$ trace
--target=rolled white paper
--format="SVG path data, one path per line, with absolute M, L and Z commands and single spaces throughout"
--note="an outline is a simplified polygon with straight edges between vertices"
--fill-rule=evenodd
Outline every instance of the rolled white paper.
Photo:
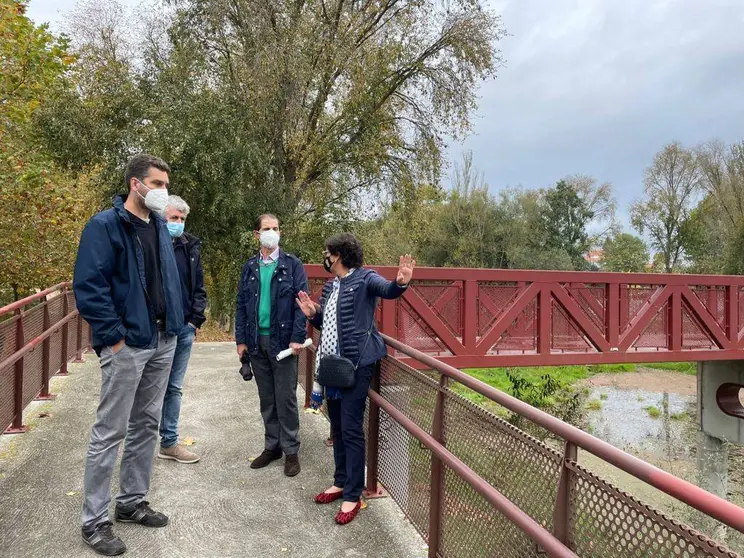
M 281 360 L 292 355 L 293 351 L 290 347 L 280 352 L 277 356 L 277 361 Z M 302 343 L 302 348 L 306 348 L 312 344 L 312 339 L 307 338 L 303 344 Z

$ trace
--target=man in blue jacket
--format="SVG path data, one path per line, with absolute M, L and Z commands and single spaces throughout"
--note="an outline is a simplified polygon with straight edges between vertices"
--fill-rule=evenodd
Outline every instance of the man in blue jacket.
M 164 395 L 176 346 L 176 337 L 183 327 L 183 312 L 179 274 L 165 220 L 158 214 L 167 204 L 170 167 L 154 156 L 140 154 L 129 160 L 125 175 L 128 194 L 116 196 L 113 207 L 92 217 L 82 233 L 74 272 L 73 287 L 79 312 L 91 326 L 93 334 L 92 345 L 100 359 L 102 378 L 99 404 L 86 458 L 82 520 L 83 541 L 101 554 L 111 556 L 125 552 L 126 546 L 113 532 L 109 519 L 110 483 L 120 443 L 126 438 L 120 472 L 120 491 L 116 498 L 115 520 L 122 522 L 135 523 L 151 527 L 164 527 L 168 522 L 167 516 L 151 509 L 145 498 L 148 491 Z
M 180 278 L 184 313 L 184 327 L 178 336 L 175 353 L 163 404 L 160 432 L 161 440 L 158 458 L 189 464 L 199 462 L 199 456 L 178 443 L 178 430 L 184 381 L 196 333 L 206 319 L 207 295 L 204 285 L 204 276 L 200 254 L 200 239 L 184 231 L 185 223 L 190 211 L 188 204 L 178 196 L 170 195 L 165 210 L 161 213 L 167 222 L 168 231 L 173 241 L 173 245 Z
M 260 243 L 260 253 L 245 264 L 238 288 L 236 323 L 237 356 L 249 355 L 258 389 L 261 412 L 265 427 L 265 445 L 263 453 L 250 464 L 253 469 L 262 468 L 285 455 L 284 474 L 291 477 L 300 473 L 298 454 L 300 444 L 298 407 L 296 394 L 297 384 L 297 356 L 306 337 L 306 318 L 295 303 L 300 292 L 307 290 L 307 277 L 302 263 L 298 258 L 279 249 L 280 232 L 278 219 L 274 215 L 264 214 L 257 219 L 253 235 Z M 277 362 L 277 354 L 289 347 L 295 354 Z

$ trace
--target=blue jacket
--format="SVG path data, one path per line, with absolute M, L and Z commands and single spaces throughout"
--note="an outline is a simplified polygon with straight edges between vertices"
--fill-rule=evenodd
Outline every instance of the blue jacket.
M 90 325 L 93 332 L 92 344 L 98 355 L 104 346 L 112 346 L 124 338 L 127 345 L 137 348 L 153 348 L 157 346 L 158 331 L 153 310 L 146 294 L 146 280 L 143 254 L 134 227 L 124 206 L 125 195 L 114 197 L 113 208 L 101 212 L 92 217 L 84 228 L 79 245 L 73 280 L 73 286 L 78 311 Z M 183 311 L 180 281 L 172 244 L 164 219 L 160 216 L 152 213 L 158 228 L 162 281 L 166 304 L 166 335 L 177 335 L 183 326 Z
M 384 357 L 387 353 L 387 348 L 382 338 L 374 325 L 375 312 L 379 298 L 396 299 L 406 291 L 407 287 L 401 287 L 394 281 L 388 281 L 373 270 L 359 268 L 350 275 L 340 281 L 340 289 L 337 307 L 337 315 L 333 317 L 324 315 L 325 307 L 333 286 L 333 279 L 324 284 L 320 300 L 321 310 L 310 321 L 316 327 L 321 329 L 324 319 L 338 319 L 339 346 L 341 355 L 360 367 L 371 365 Z M 367 336 L 371 327 L 371 337 L 367 343 Z M 360 351 L 364 352 L 360 358 Z
M 271 313 L 270 354 L 274 358 L 292 342 L 301 343 L 305 341 L 307 332 L 305 316 L 295 302 L 299 292 L 308 290 L 307 276 L 302 263 L 296 256 L 280 251 L 278 263 L 271 281 Z M 259 257 L 257 254 L 244 265 L 238 289 L 235 334 L 237 344 L 246 344 L 250 355 L 256 355 L 259 349 L 258 306 L 260 298 L 260 284 Z

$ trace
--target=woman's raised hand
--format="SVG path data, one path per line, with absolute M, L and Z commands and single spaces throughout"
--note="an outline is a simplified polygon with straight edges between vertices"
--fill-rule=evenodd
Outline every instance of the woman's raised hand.
M 308 319 L 314 317 L 317 312 L 316 306 L 315 304 L 307 293 L 303 291 L 299 291 L 296 301 L 299 307 L 303 313 Z
M 398 271 L 396 281 L 399 286 L 404 286 L 408 284 L 412 278 L 413 272 L 416 262 L 410 254 L 400 257 L 400 262 Z

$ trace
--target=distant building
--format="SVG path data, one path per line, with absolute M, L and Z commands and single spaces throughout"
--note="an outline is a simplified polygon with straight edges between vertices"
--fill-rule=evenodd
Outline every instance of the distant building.
M 587 262 L 599 265 L 602 259 L 603 255 L 603 249 L 595 249 L 597 250 L 592 250 L 588 252 L 584 255 L 584 258 Z

